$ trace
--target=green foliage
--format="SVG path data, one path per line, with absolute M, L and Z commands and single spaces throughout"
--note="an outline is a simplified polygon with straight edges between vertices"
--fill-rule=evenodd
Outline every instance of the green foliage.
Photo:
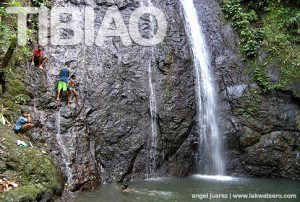
M 283 9 L 279 14 L 279 18 L 281 19 L 279 25 L 280 30 L 287 32 L 288 36 L 287 36 L 289 41 L 293 42 L 291 43 L 296 43 L 300 44 L 300 11 L 296 9 L 293 9 L 289 8 L 287 9 Z
M 247 94 L 244 95 L 242 104 L 237 108 L 238 110 L 238 114 L 242 115 L 246 118 L 250 118 L 256 113 L 259 111 L 258 107 L 259 95 L 258 91 L 255 89 L 253 90 Z
M 256 110 L 255 109 L 253 106 L 247 106 L 244 108 L 239 108 L 239 109 L 238 113 L 248 119 L 251 118 L 251 117 Z
M 8 14 L 5 7 L 0 7 L 0 20 L 1 18 L 0 25 L 0 45 L 4 47 L 8 47 L 10 45 L 6 42 L 11 41 L 12 38 L 16 38 L 17 36 L 16 29 L 17 31 L 17 17 L 16 15 Z M 9 2 L 8 6 L 13 7 L 23 7 L 23 3 L 20 1 L 12 1 L 10 2 Z M 31 37 L 34 32 L 34 30 L 30 28 L 28 28 L 28 33 Z
M 38 7 L 40 7 L 44 6 L 50 8 L 51 4 L 50 5 L 51 2 L 47 0 L 32 0 L 33 6 Z
M 255 81 L 259 84 L 258 85 L 262 87 L 265 92 L 269 92 L 269 91 L 273 90 L 273 86 L 272 85 L 269 81 L 264 71 L 260 68 L 255 68 L 254 73 L 254 77 Z
M 23 7 L 21 2 L 17 1 L 11 1 L 10 3 L 9 1 L 9 6 L 12 7 Z
M 19 110 L 19 107 L 17 105 L 12 99 L 8 99 L 6 105 L 10 110 L 11 108 L 11 111 L 16 112 L 20 111 Z
M 15 100 L 16 104 L 26 104 L 30 99 L 31 98 L 27 95 L 23 94 L 19 94 L 19 95 L 15 97 Z
M 14 32 L 14 28 L 16 25 L 16 23 L 13 23 L 11 22 L 13 18 L 12 15 L 7 14 L 6 9 L 5 7 L 0 7 L 0 19 L 1 17 L 0 26 L 0 44 L 3 45 L 8 46 L 7 41 L 9 41 L 12 37 L 16 37 L 16 33 Z M 14 6 L 14 2 L 13 2 L 8 5 L 10 6 Z M 9 21 L 11 23 L 5 23 Z
M 25 86 L 24 81 L 24 71 L 23 67 L 27 65 L 28 58 L 32 55 L 32 49 L 29 44 L 25 44 L 27 45 L 21 47 L 17 45 L 10 59 L 6 69 L 1 70 L 5 73 L 6 79 L 6 93 L 1 95 L 3 102 L 4 106 L 8 108 L 13 112 L 17 112 L 19 109 L 19 104 L 26 104 L 29 100 Z M 15 39 L 17 32 L 17 15 L 7 14 L 5 7 L 0 7 L 0 19 L 1 17 L 0 26 L 0 48 L 1 58 L 7 52 L 10 45 L 11 39 Z M 32 21 L 28 22 L 29 26 L 28 33 L 30 41 L 35 41 L 35 38 L 37 30 L 37 26 L 32 23 L 37 21 L 35 16 L 34 16 Z M 23 0 L 14 0 L 9 2 L 9 6 L 19 7 L 23 7 L 27 1 Z M 50 2 L 47 0 L 43 0 L 39 3 Z
M 25 87 L 22 81 L 15 79 L 11 79 L 13 80 L 9 80 L 8 87 L 8 91 L 10 95 L 15 96 L 19 96 L 17 95 L 22 94 L 26 93 Z
M 10 149 L 1 154 L 0 162 L 0 173 L 5 173 L 13 181 L 17 181 L 20 185 L 19 187 L 8 192 L 0 194 L 0 201 L 37 201 L 43 195 L 47 195 L 52 196 L 60 186 L 58 174 L 53 162 L 39 150 L 35 148 L 29 148 L 23 149 L 15 145 L 16 138 L 14 134 L 11 134 L 11 128 L 9 128 L 7 134 L 3 133 L 5 127 L 2 126 L 1 131 L 3 137 L 6 137 L 6 141 L 3 142 L 4 146 Z M 2 94 L 0 98 L 1 102 L 0 111 L 0 125 L 5 124 L 12 123 L 15 119 L 16 112 L 19 112 L 19 104 L 26 104 L 30 99 L 27 93 L 24 82 L 24 70 L 22 67 L 27 64 L 28 58 L 32 53 L 30 46 L 28 44 L 22 47 L 17 46 L 9 63 L 4 71 L 6 76 L 6 93 Z M 16 38 L 17 15 L 7 15 L 4 7 L 0 7 L 0 43 L 1 53 L 6 53 L 10 44 L 9 42 L 12 37 Z M 28 31 L 30 41 L 35 41 L 35 36 L 36 30 L 32 28 L 32 20 L 29 24 L 31 28 Z M 22 7 L 27 1 L 23 0 L 11 1 L 9 6 L 15 6 Z M 48 2 L 47 0 L 43 0 L 39 3 Z
M 9 108 L 12 112 L 18 112 L 19 110 L 19 104 L 26 104 L 30 99 L 27 93 L 23 80 L 23 73 L 21 68 L 18 68 L 14 69 L 9 69 L 6 71 L 7 87 L 7 91 L 6 93 L 2 95 L 2 102 L 4 106 Z
M 223 9 L 225 13 L 227 18 L 231 20 L 234 28 L 238 33 L 241 39 L 242 49 L 242 50 L 248 57 L 252 57 L 257 55 L 257 52 L 260 47 L 260 41 L 262 37 L 263 31 L 264 30 L 258 29 L 254 28 L 256 27 L 251 26 L 251 22 L 255 22 L 258 18 L 254 10 L 248 11 L 250 12 L 245 12 L 242 8 L 240 4 L 240 0 L 230 0 L 223 4 Z
M 241 48 L 246 57 L 251 58 L 246 60 L 249 66 L 250 72 L 254 79 L 263 90 L 265 92 L 269 92 L 275 89 L 284 89 L 287 85 L 300 80 L 300 49 L 299 45 L 300 41 L 300 10 L 296 7 L 300 7 L 300 2 L 293 0 L 264 0 L 260 1 L 240 0 L 223 0 L 223 9 L 227 17 L 238 34 L 239 34 L 241 42 Z M 279 73 L 280 80 L 275 83 L 271 82 L 266 73 L 268 69 L 272 69 Z M 259 53 L 264 53 L 263 57 L 259 59 Z

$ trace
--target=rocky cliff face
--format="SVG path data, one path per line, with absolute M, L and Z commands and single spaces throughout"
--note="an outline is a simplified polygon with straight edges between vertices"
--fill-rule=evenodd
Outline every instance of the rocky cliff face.
M 46 142 L 59 167 L 66 175 L 70 190 L 86 189 L 97 185 L 102 181 L 121 181 L 126 178 L 145 178 L 149 171 L 149 153 L 151 149 L 151 125 L 149 76 L 148 66 L 152 66 L 152 76 L 156 97 L 157 111 L 155 115 L 158 128 L 158 139 L 155 171 L 156 175 L 170 175 L 183 176 L 193 173 L 194 154 L 197 150 L 197 130 L 195 117 L 196 107 L 192 58 L 185 29 L 179 1 L 156 1 L 152 3 L 163 10 L 168 20 L 168 33 L 163 43 L 154 47 L 143 47 L 135 44 L 127 47 L 122 44 L 119 38 L 108 39 L 103 47 L 82 45 L 70 46 L 50 46 L 45 47 L 49 60 L 45 74 L 31 67 L 27 69 L 28 89 L 35 98 L 32 105 L 35 117 L 40 123 L 32 137 L 37 141 Z M 238 40 L 230 26 L 226 24 L 217 1 L 196 0 L 200 20 L 204 27 L 211 53 L 214 72 L 219 94 L 220 110 L 220 124 L 227 147 L 226 157 L 228 174 L 244 175 L 289 177 L 299 178 L 299 139 L 300 121 L 299 99 L 289 92 L 276 92 L 264 94 L 256 84 L 250 81 L 251 76 L 244 71 L 244 65 L 239 52 Z M 55 90 L 58 71 L 65 61 L 74 61 L 71 65 L 76 73 L 79 85 L 79 105 L 69 108 L 55 104 Z M 107 1 L 56 1 L 53 5 L 66 5 L 82 8 L 87 5 L 96 7 L 98 29 L 107 8 L 113 5 L 117 5 L 125 19 L 126 25 L 132 11 L 139 6 L 140 2 L 131 0 L 114 3 Z M 141 25 L 141 32 L 146 35 L 149 31 L 149 27 Z
M 35 116 L 40 122 L 40 127 L 34 131 L 33 136 L 35 140 L 47 143 L 48 147 L 62 171 L 68 176 L 69 188 L 74 191 L 80 189 L 90 188 L 100 183 L 101 179 L 105 181 L 120 181 L 126 178 L 145 178 L 149 171 L 148 167 L 151 135 L 151 121 L 149 105 L 150 95 L 148 68 L 151 64 L 153 82 L 156 94 L 156 103 L 157 107 L 156 120 L 158 128 L 158 138 L 155 175 L 187 175 L 192 173 L 195 148 L 191 146 L 197 138 L 195 132 L 195 104 L 193 66 L 182 19 L 180 15 L 179 2 L 167 1 L 158 1 L 152 3 L 163 10 L 168 20 L 168 30 L 167 35 L 163 43 L 154 47 L 145 47 L 134 44 L 127 47 L 122 44 L 119 38 L 108 39 L 103 47 L 81 45 L 73 46 L 50 46 L 45 47 L 49 60 L 45 74 L 31 67 L 27 71 L 29 81 L 28 88 L 35 98 L 32 104 L 32 110 Z M 55 91 L 58 71 L 65 61 L 75 61 L 71 65 L 76 73 L 79 85 L 79 105 L 68 108 L 63 106 L 59 108 L 55 103 Z M 127 25 L 131 12 L 141 4 L 134 0 L 112 3 L 105 1 L 90 1 L 80 2 L 70 1 L 63 3 L 57 2 L 53 5 L 62 5 L 75 6 L 82 9 L 87 5 L 95 7 L 97 17 L 96 24 L 100 23 L 108 7 L 115 4 L 119 7 Z M 141 25 L 141 32 L 146 35 L 149 29 L 145 26 Z
M 209 1 L 200 0 L 195 1 L 199 15 L 199 19 L 204 26 L 211 52 L 212 62 L 214 67 L 215 77 L 218 84 L 220 106 L 220 120 L 225 142 L 227 146 L 227 170 L 228 174 L 251 176 L 299 178 L 300 153 L 299 106 L 299 87 L 297 91 L 297 84 L 288 87 L 286 91 L 276 91 L 269 93 L 264 93 L 259 86 L 253 82 L 252 76 L 247 73 L 248 64 L 243 61 L 242 57 L 239 53 L 239 41 L 232 29 L 225 21 L 220 6 L 221 1 Z M 270 72 L 269 78 L 277 76 Z

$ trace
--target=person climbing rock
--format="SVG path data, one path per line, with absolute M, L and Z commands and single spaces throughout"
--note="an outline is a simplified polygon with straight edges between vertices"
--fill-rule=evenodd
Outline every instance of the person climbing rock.
M 68 88 L 68 84 L 70 72 L 71 72 L 70 68 L 70 64 L 66 62 L 63 68 L 60 70 L 59 75 L 60 76 L 58 84 L 57 96 L 56 101 L 59 102 L 60 102 L 60 98 L 61 92 L 62 91 L 68 94 L 67 92 Z M 70 99 L 68 98 L 67 99 L 67 105 L 69 104 L 68 100 Z M 68 97 L 68 95 L 66 96 Z
M 74 96 L 76 105 L 78 102 L 78 93 L 75 88 L 75 84 L 76 76 L 74 75 L 72 75 L 69 82 L 68 87 L 68 105 L 73 102 L 74 98 L 72 101 L 71 98 L 73 94 Z
M 32 58 L 32 64 L 36 66 L 37 67 L 39 67 L 42 71 L 44 68 L 45 63 L 49 60 L 47 59 L 49 58 L 45 57 L 45 52 L 41 46 L 37 46 L 39 47 L 35 50 L 34 50 Z
M 26 139 L 28 139 L 28 137 L 26 137 L 26 133 L 34 127 L 34 125 L 32 123 L 32 118 L 30 113 L 22 110 L 21 112 L 21 116 L 19 118 L 16 122 L 15 127 L 15 133 L 22 137 Z

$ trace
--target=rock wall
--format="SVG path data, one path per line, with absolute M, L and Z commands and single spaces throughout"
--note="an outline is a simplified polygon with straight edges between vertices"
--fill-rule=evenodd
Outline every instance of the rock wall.
M 127 47 L 122 44 L 119 38 L 108 39 L 103 46 L 86 46 L 82 44 L 74 46 L 54 46 L 50 45 L 45 47 L 49 60 L 45 74 L 31 67 L 27 69 L 28 89 L 35 98 L 32 104 L 32 109 L 40 124 L 33 134 L 34 140 L 46 143 L 61 170 L 68 176 L 69 189 L 73 191 L 91 188 L 103 181 L 121 181 L 127 178 L 147 178 L 151 135 L 151 121 L 149 105 L 150 94 L 148 73 L 148 64 L 152 66 L 152 76 L 156 94 L 157 105 L 158 145 L 157 149 L 156 176 L 184 176 L 193 173 L 194 154 L 197 150 L 197 121 L 195 117 L 196 107 L 192 56 L 185 31 L 180 1 L 156 1 L 151 2 L 163 10 L 168 19 L 168 30 L 166 38 L 161 44 L 151 48 L 134 44 Z M 251 81 L 251 75 L 247 75 L 244 62 L 239 52 L 239 42 L 231 27 L 225 21 L 218 1 L 195 0 L 200 20 L 203 25 L 210 48 L 213 67 L 219 94 L 219 115 L 220 125 L 227 148 L 226 158 L 227 164 L 227 173 L 234 175 L 299 178 L 299 99 L 288 90 L 284 92 L 263 93 L 257 85 Z M 79 105 L 69 108 L 55 104 L 55 91 L 58 71 L 65 61 L 73 61 L 71 65 L 78 78 L 79 88 Z M 96 24 L 98 28 L 107 8 L 113 5 L 118 6 L 127 24 L 130 13 L 141 4 L 136 0 L 129 0 L 112 3 L 108 1 L 87 1 L 56 1 L 53 5 L 67 5 L 83 9 L 86 5 L 95 7 L 97 19 Z M 148 35 L 149 27 L 141 25 L 141 33 Z
M 299 120 L 300 114 L 299 91 L 298 84 L 287 87 L 286 91 L 275 91 L 268 93 L 263 92 L 259 86 L 252 80 L 252 76 L 246 70 L 252 67 L 244 61 L 242 56 L 240 55 L 239 40 L 225 19 L 220 6 L 222 1 L 213 1 L 197 0 L 195 1 L 199 15 L 199 19 L 203 24 L 211 51 L 211 55 L 216 81 L 218 85 L 220 108 L 220 126 L 223 132 L 224 139 L 227 149 L 226 157 L 227 165 L 227 173 L 233 175 L 246 176 L 300 178 L 300 139 Z
M 39 121 L 39 126 L 32 135 L 35 140 L 47 143 L 48 149 L 54 156 L 58 165 L 66 175 L 66 179 L 70 190 L 74 191 L 94 187 L 102 181 L 121 181 L 126 178 L 145 178 L 148 173 L 148 168 L 151 133 L 151 120 L 149 106 L 149 98 L 150 94 L 148 72 L 148 65 L 152 66 L 152 76 L 156 94 L 157 105 L 158 145 L 157 149 L 156 176 L 168 175 L 183 176 L 193 173 L 193 161 L 195 150 L 191 145 L 198 138 L 195 132 L 195 104 L 193 66 L 178 2 L 168 1 L 151 2 L 162 10 L 168 18 L 168 28 L 167 35 L 163 43 L 154 47 L 145 47 L 135 44 L 125 47 L 118 37 L 108 39 L 103 46 L 86 46 L 82 44 L 74 46 L 46 46 L 45 50 L 49 59 L 45 74 L 30 66 L 27 71 L 28 79 L 28 89 L 35 98 L 32 104 L 32 110 Z M 79 105 L 68 108 L 64 106 L 60 107 L 54 102 L 56 83 L 58 71 L 66 61 L 73 61 L 71 65 L 77 76 L 79 87 Z M 133 10 L 141 4 L 137 0 L 115 2 L 107 1 L 78 1 L 54 2 L 54 5 L 66 5 L 83 9 L 86 5 L 95 7 L 97 30 L 108 6 L 116 5 L 120 9 L 126 24 Z M 141 25 L 141 33 L 146 35 L 150 30 L 145 26 Z

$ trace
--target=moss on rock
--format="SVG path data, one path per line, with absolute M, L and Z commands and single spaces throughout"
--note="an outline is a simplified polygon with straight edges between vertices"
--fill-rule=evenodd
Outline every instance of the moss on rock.
M 38 149 L 34 147 L 24 148 L 20 147 L 16 145 L 16 139 L 21 139 L 14 134 L 7 128 L 1 128 L 0 140 L 5 139 L 2 144 L 3 153 L 0 157 L 0 173 L 5 175 L 11 181 L 16 181 L 20 186 L 7 192 L 0 194 L 0 201 L 30 201 L 49 200 L 60 194 L 62 188 L 60 179 L 58 171 L 56 169 L 54 164 L 49 156 L 44 154 Z

